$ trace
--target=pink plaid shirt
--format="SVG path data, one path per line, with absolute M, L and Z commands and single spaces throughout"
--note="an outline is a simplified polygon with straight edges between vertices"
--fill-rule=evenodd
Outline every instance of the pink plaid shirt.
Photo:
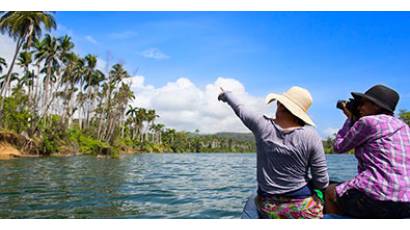
M 336 187 L 336 192 L 339 197 L 343 195 L 347 190 L 354 188 L 365 193 L 376 200 L 391 201 L 410 202 L 410 130 L 409 126 L 399 119 L 395 117 L 386 115 L 375 115 L 363 117 L 359 120 L 351 127 L 350 121 L 346 121 L 343 127 L 337 134 L 334 146 L 334 152 L 346 152 L 355 147 L 355 156 L 358 161 L 358 175 L 352 179 L 341 184 Z

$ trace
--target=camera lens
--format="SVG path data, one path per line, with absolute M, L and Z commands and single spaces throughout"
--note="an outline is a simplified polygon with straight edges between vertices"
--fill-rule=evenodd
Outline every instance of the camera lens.
M 336 106 L 336 108 L 343 110 L 343 104 L 347 102 L 344 100 L 338 100 Z

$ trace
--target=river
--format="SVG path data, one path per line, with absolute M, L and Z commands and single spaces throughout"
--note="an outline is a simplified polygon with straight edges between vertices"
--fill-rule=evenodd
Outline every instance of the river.
M 148 154 L 126 155 L 118 159 L 99 158 L 88 156 L 35 158 L 0 161 L 0 218 L 239 218 L 246 199 L 256 188 L 256 159 L 255 154 L 222 153 L 202 154 Z M 327 155 L 330 178 L 337 181 L 345 180 L 351 178 L 356 172 L 356 159 L 351 155 Z

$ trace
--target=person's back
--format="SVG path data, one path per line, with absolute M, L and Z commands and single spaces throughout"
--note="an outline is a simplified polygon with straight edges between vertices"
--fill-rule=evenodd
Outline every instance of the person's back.
M 324 189 L 328 184 L 327 166 L 322 144 L 319 136 L 313 127 L 313 123 L 306 113 L 307 109 L 310 105 L 311 99 L 303 106 L 290 102 L 275 94 L 275 98 L 268 98 L 268 104 L 273 100 L 278 100 L 278 108 L 276 112 L 276 119 L 272 119 L 265 116 L 255 114 L 237 101 L 231 92 L 220 94 L 220 99 L 228 103 L 242 121 L 254 133 L 257 149 L 257 171 L 258 193 L 256 201 L 260 216 L 264 218 L 320 218 L 322 214 L 322 206 L 319 200 L 314 197 L 311 188 Z M 306 90 L 294 86 L 286 93 L 301 97 L 300 105 L 304 103 L 304 96 L 310 97 Z M 307 186 L 310 181 L 312 186 Z M 298 94 L 302 91 L 302 96 Z
M 328 181 L 326 167 L 326 163 L 323 152 L 323 146 L 321 142 L 320 137 L 314 128 L 308 125 L 292 129 L 284 129 L 279 126 L 271 119 L 264 117 L 266 120 L 265 126 L 262 133 L 257 132 L 255 135 L 257 150 L 257 179 L 259 188 L 265 193 L 273 195 L 278 194 L 282 194 L 294 191 L 307 185 L 310 180 L 315 184 L 317 188 L 325 188 Z M 309 169 L 314 166 L 314 175 L 309 175 Z

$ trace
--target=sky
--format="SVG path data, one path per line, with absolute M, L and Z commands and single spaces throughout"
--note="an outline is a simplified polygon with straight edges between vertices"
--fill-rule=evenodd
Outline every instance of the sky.
M 265 95 L 273 92 L 280 93 L 295 85 L 308 89 L 313 97 L 313 103 L 308 113 L 316 124 L 319 134 L 324 138 L 336 132 L 342 125 L 345 118 L 335 106 L 337 100 L 349 98 L 352 91 L 363 92 L 376 84 L 384 84 L 398 91 L 401 97 L 397 109 L 410 109 L 410 12 L 197 12 L 133 12 L 57 11 L 55 15 L 58 28 L 52 33 L 57 36 L 68 34 L 75 43 L 75 51 L 81 55 L 93 54 L 98 56 L 100 70 L 107 71 L 107 66 L 122 63 L 132 77 L 129 81 L 136 96 L 133 105 L 155 109 L 159 115 L 158 121 L 170 128 L 189 131 L 199 129 L 201 133 L 230 132 L 244 132 L 248 131 L 226 104 L 216 101 L 220 86 L 233 92 L 243 103 L 256 112 L 273 116 L 276 106 L 264 104 Z M 13 41 L 4 35 L 0 35 L 0 57 L 11 57 L 14 47 Z

